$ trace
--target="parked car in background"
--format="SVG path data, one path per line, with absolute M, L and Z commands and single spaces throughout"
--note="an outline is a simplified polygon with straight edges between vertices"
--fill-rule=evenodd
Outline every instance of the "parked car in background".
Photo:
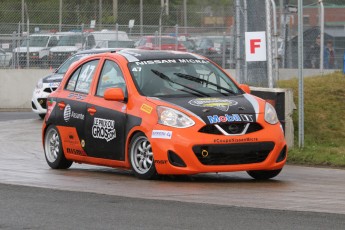
M 12 51 L 10 51 L 10 50 L 6 48 L 7 46 L 2 46 L 0 47 L 5 47 L 5 48 L 0 48 L 0 67 L 5 68 L 5 67 L 9 67 L 11 65 L 12 55 Z
M 54 68 L 55 68 L 61 65 L 67 58 L 81 50 L 90 49 L 94 48 L 96 44 L 95 43 L 95 39 L 93 35 L 89 33 L 73 32 L 60 32 L 56 34 L 59 36 L 59 41 L 56 46 L 50 49 L 50 65 Z
M 92 50 L 87 50 L 81 51 L 67 59 L 63 64 L 52 73 L 40 79 L 37 83 L 35 88 L 33 92 L 31 105 L 32 107 L 32 111 L 36 113 L 43 119 L 46 113 L 46 103 L 48 95 L 52 92 L 56 90 L 68 69 L 73 63 L 88 55 L 99 53 L 115 51 L 119 49 L 96 49 Z
M 228 68 L 230 67 L 230 63 L 229 58 L 230 60 L 231 39 L 229 36 L 223 37 L 225 36 L 208 36 L 206 37 L 202 37 L 197 39 L 196 43 L 196 47 L 194 52 L 205 56 L 209 58 L 216 63 L 221 66 L 223 62 L 223 58 L 225 58 L 224 63 L 225 61 L 225 67 Z
M 29 65 L 32 67 L 36 67 L 49 68 L 49 50 L 58 44 L 58 36 L 55 34 L 31 34 L 28 41 L 24 36 L 24 39 L 20 46 L 12 50 L 14 55 L 13 58 L 15 65 L 23 66 L 27 66 L 27 49 L 29 49 Z
M 170 36 L 160 36 L 162 37 L 156 36 L 142 36 L 137 43 L 137 47 L 135 47 L 139 49 L 152 50 L 170 50 L 187 51 L 186 47 L 178 41 L 176 37 Z M 159 39 L 161 43 L 161 46 L 159 46 Z
M 109 30 L 103 29 L 105 30 L 90 32 L 94 36 L 96 45 L 95 48 L 134 48 L 134 41 L 130 39 L 125 31 L 117 31 Z
M 195 52 L 196 47 L 196 43 L 195 43 L 194 39 L 192 39 L 188 36 L 179 36 L 178 39 L 179 42 L 183 44 L 186 48 L 188 52 Z

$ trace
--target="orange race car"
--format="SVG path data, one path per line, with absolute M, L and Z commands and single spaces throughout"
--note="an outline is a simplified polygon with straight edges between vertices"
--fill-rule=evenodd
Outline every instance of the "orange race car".
M 47 101 L 47 111 L 42 130 L 43 144 L 47 163 L 52 169 L 68 169 L 74 162 L 132 169 L 137 177 L 150 180 L 160 174 L 191 174 L 213 172 L 247 171 L 250 176 L 257 179 L 269 179 L 278 175 L 286 162 L 287 149 L 282 128 L 272 105 L 259 98 L 249 94 L 249 86 L 239 85 L 222 70 L 209 60 L 196 54 L 174 51 L 151 51 L 132 49 L 124 49 L 120 51 L 88 56 L 70 67 L 57 90 L 51 93 Z

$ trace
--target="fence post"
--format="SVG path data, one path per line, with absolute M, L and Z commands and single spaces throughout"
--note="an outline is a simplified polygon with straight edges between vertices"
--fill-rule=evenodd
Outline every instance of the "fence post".
M 321 75 L 323 75 L 324 69 L 324 35 L 324 8 L 323 1 L 321 0 L 319 0 L 320 10 L 320 21 L 319 19 L 320 27 L 320 71 Z
M 175 50 L 177 50 L 178 46 L 178 24 L 176 24 L 175 29 L 175 34 L 176 38 L 175 45 Z
M 244 2 L 244 32 L 248 32 L 248 9 L 247 0 L 242 1 Z M 244 82 L 247 83 L 248 81 L 248 64 L 246 60 L 244 62 L 244 70 L 243 74 Z
M 272 67 L 272 47 L 271 42 L 272 38 L 271 33 L 271 24 L 270 5 L 270 0 L 265 0 L 266 20 L 266 30 L 267 56 L 267 68 L 268 82 L 268 86 L 269 88 L 273 88 L 273 84 Z
M 240 42 L 240 21 L 240 0 L 236 0 L 236 76 L 237 80 L 241 83 L 243 83 L 243 79 L 241 79 L 241 65 Z
M 275 72 L 274 77 L 275 84 L 279 77 L 278 64 L 279 66 L 278 57 L 278 40 L 277 23 L 276 6 L 276 5 L 274 1 L 275 0 L 271 0 L 273 15 L 273 22 L 274 36 L 274 56 L 275 54 L 274 61 L 275 65 L 274 68 Z

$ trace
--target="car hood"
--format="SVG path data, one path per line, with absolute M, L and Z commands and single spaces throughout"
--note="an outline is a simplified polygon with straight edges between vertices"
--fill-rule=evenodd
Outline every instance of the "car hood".
M 61 82 L 63 78 L 64 75 L 62 74 L 54 73 L 52 74 L 47 76 L 42 79 L 43 83 Z
M 58 47 L 54 47 L 50 49 L 50 52 L 74 52 L 79 50 L 79 48 L 75 46 L 56 46 Z
M 161 101 L 164 101 L 170 104 L 178 107 L 182 107 L 183 109 L 188 111 L 200 118 L 207 124 L 213 124 L 229 122 L 256 122 L 259 112 L 259 102 L 257 98 L 249 94 L 240 95 L 228 97 L 215 97 L 195 98 L 191 97 L 185 98 L 149 98 L 150 101 L 158 105 L 162 105 Z
M 41 51 L 47 47 L 29 47 L 29 52 L 37 52 Z M 13 52 L 18 52 L 20 53 L 27 52 L 27 47 L 18 47 L 14 49 Z

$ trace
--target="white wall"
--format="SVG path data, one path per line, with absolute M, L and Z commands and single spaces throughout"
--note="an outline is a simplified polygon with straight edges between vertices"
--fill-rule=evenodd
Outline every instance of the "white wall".
M 51 70 L 43 69 L 0 69 L 0 109 L 4 110 L 9 109 L 27 109 L 31 108 L 31 99 L 33 91 L 38 80 L 52 72 Z

